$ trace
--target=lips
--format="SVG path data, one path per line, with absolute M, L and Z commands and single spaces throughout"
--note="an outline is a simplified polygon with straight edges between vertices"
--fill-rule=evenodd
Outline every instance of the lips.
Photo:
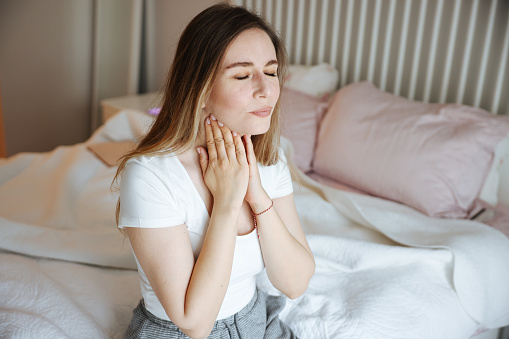
M 249 112 L 250 113 L 255 115 L 259 117 L 267 117 L 271 114 L 272 110 L 272 107 L 268 106 L 261 109 Z

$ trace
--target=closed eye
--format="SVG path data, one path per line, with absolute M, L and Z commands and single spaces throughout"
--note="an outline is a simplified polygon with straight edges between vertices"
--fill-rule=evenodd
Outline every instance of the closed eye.
M 235 79 L 240 80 L 245 80 L 251 77 L 249 76 L 251 75 L 248 75 L 244 76 L 236 76 Z M 272 77 L 277 77 L 277 73 L 263 73 L 266 75 Z

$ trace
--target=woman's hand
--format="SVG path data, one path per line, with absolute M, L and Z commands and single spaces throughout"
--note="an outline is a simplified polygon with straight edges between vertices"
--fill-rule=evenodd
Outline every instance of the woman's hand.
M 263 188 L 262 185 L 253 146 L 250 135 L 244 135 L 243 137 L 247 156 L 247 160 L 249 165 L 249 182 L 246 194 L 245 199 L 250 205 L 254 213 L 258 213 L 269 206 L 271 202 L 270 198 Z
M 235 207 L 240 208 L 246 195 L 249 178 L 249 167 L 244 146 L 241 137 L 237 133 L 233 132 L 221 123 L 211 114 L 205 121 L 205 129 L 207 148 L 198 147 L 200 165 L 202 170 L 204 181 L 214 198 L 214 205 L 229 208 Z

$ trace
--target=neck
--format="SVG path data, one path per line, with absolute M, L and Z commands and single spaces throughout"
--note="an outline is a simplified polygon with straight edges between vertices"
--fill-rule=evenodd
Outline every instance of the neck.
M 204 120 L 199 124 L 201 124 L 196 138 L 194 142 L 194 150 L 196 153 L 196 148 L 198 147 L 202 147 L 206 149 L 207 149 L 205 131 L 203 125 L 204 124 Z
M 199 163 L 199 156 L 197 152 L 197 147 L 202 147 L 207 150 L 206 142 L 205 131 L 203 127 L 205 122 L 205 116 L 200 122 L 200 127 L 196 139 L 195 139 L 192 147 L 188 150 L 182 153 L 178 156 L 181 162 L 190 164 Z

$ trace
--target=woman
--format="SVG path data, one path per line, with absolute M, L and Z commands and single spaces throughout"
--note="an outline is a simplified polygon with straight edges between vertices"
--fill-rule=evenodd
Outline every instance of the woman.
M 137 308 L 126 334 L 127 338 L 225 338 L 296 338 L 290 329 L 278 319 L 278 314 L 284 305 L 283 298 L 270 297 L 256 289 L 255 276 L 265 268 L 272 285 L 288 297 L 296 298 L 304 292 L 314 271 L 314 259 L 301 228 L 293 199 L 291 178 L 284 156 L 279 147 L 278 101 L 286 59 L 283 45 L 272 29 L 259 17 L 240 7 L 219 4 L 206 9 L 192 20 L 182 34 L 168 78 L 162 109 L 149 132 L 134 151 L 125 156 L 117 172 L 117 177 L 121 175 L 120 196 L 117 212 L 117 224 L 127 234 L 137 261 L 143 298 Z

